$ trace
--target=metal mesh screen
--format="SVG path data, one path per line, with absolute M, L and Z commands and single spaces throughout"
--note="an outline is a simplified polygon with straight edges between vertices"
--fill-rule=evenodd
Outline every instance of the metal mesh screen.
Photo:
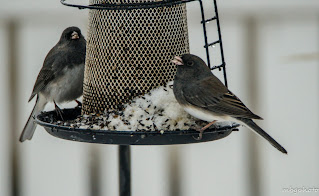
M 147 93 L 152 89 L 164 84 L 173 79 L 177 68 L 170 61 L 174 55 L 180 55 L 185 53 L 189 53 L 189 47 L 186 10 L 186 4 L 181 4 L 170 7 L 164 7 L 147 9 L 125 10 L 90 10 L 87 40 L 87 48 L 85 70 L 83 96 L 83 114 L 94 113 L 102 113 L 106 110 L 121 109 L 122 104 L 141 94 Z M 150 0 L 139 1 L 129 0 L 125 0 L 125 3 L 150 2 Z M 104 2 L 101 0 L 91 0 L 91 4 Z M 108 3 L 116 3 L 123 2 L 123 0 L 112 0 Z

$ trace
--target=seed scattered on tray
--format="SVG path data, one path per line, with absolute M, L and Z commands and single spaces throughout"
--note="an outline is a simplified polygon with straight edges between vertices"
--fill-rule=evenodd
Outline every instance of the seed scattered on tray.
M 66 123 L 68 126 L 76 128 L 104 130 L 129 131 L 160 131 L 162 134 L 165 131 L 184 130 L 195 129 L 206 125 L 207 123 L 194 118 L 184 111 L 182 107 L 178 103 L 175 98 L 171 87 L 174 82 L 170 82 L 165 86 L 161 86 L 142 96 L 134 99 L 130 102 L 124 105 L 122 111 L 110 111 L 106 112 L 102 115 L 90 114 L 81 116 L 71 122 Z M 221 126 L 228 123 L 216 123 L 216 126 Z M 63 125 L 64 122 L 58 122 L 55 124 Z
M 178 130 L 185 130 L 197 128 L 196 120 L 188 114 L 180 107 L 175 98 L 172 89 L 168 86 L 173 84 L 171 82 L 166 85 L 153 90 L 149 93 L 134 99 L 129 103 L 125 104 L 122 111 L 109 111 L 99 116 L 95 114 L 85 115 L 79 117 L 69 124 L 69 126 L 76 128 L 109 130 L 126 131 L 152 131 L 171 130 L 169 131 Z

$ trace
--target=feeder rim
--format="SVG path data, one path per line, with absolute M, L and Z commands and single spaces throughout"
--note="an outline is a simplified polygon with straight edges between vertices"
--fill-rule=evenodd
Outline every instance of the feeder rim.
M 134 135 L 143 135 L 147 134 L 158 135 L 172 135 L 189 134 L 193 135 L 194 133 L 198 133 L 198 131 L 192 129 L 188 130 L 175 130 L 171 131 L 167 130 L 159 131 L 122 131 L 98 129 L 82 128 L 71 127 L 69 126 L 58 125 L 46 122 L 40 119 L 39 120 L 39 116 L 43 116 L 52 112 L 54 111 L 50 111 L 48 112 L 44 112 L 37 117 L 36 116 L 35 121 L 38 125 L 58 130 L 66 130 L 72 132 L 72 131 L 77 132 L 81 131 L 79 132 L 99 133 L 120 134 L 125 134 L 125 135 L 129 134 Z M 217 133 L 221 133 L 226 131 L 229 130 L 238 128 L 241 125 L 237 124 L 232 124 L 234 125 L 228 125 L 226 126 L 211 128 L 204 132 L 207 133 L 213 133 L 211 132 Z M 66 110 L 68 109 L 63 109 Z
M 170 131 L 166 130 L 160 131 L 116 131 L 96 129 L 77 128 L 68 126 L 52 124 L 58 120 L 56 119 L 57 115 L 55 111 L 41 112 L 35 119 L 35 122 L 40 125 L 51 135 L 58 138 L 63 139 L 81 142 L 105 144 L 128 145 L 165 145 L 184 144 L 208 142 L 221 139 L 227 137 L 234 131 L 238 131 L 239 124 L 225 125 L 208 129 L 205 131 L 201 140 L 197 140 L 194 138 L 198 137 L 198 132 L 194 130 L 180 130 Z M 80 108 L 71 108 L 62 110 L 66 118 L 64 119 L 72 120 L 82 113 Z
M 95 4 L 89 5 L 71 4 L 66 2 L 66 0 L 60 0 L 60 3 L 66 6 L 79 8 L 80 9 L 86 9 L 105 10 L 126 10 L 141 9 L 145 9 L 161 7 L 168 7 L 176 5 L 190 2 L 194 1 L 198 1 L 196 0 L 165 0 L 154 2 L 134 3 L 121 3 L 113 4 L 115 3 Z M 201 1 L 201 0 L 197 0 L 199 1 Z

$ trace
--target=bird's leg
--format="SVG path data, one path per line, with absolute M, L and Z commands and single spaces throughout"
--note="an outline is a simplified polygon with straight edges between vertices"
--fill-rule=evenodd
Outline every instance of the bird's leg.
M 76 100 L 75 101 L 78 105 L 75 107 L 81 107 L 82 105 L 82 103 L 80 101 Z
M 197 129 L 197 131 L 201 132 L 199 133 L 199 137 L 195 138 L 197 140 L 201 140 L 202 138 L 203 132 L 218 120 L 215 120 L 211 122 L 206 125 L 200 129 Z
M 55 101 L 53 101 L 55 106 L 55 108 L 57 115 L 61 117 L 62 121 L 64 121 L 62 114 L 63 114 L 62 110 L 58 107 Z

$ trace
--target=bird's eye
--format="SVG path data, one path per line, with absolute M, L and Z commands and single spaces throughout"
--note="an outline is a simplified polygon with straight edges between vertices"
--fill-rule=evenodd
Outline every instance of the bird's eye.
M 187 64 L 189 66 L 191 66 L 195 63 L 192 61 L 188 61 Z

